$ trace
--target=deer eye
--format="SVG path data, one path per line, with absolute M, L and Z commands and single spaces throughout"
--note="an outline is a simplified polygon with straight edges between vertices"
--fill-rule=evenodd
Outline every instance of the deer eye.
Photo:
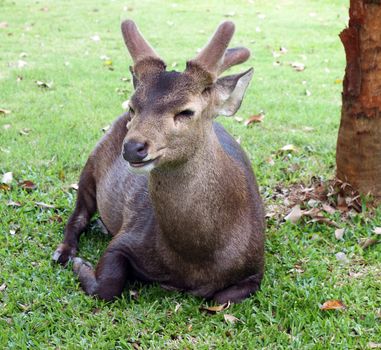
M 193 116 L 195 112 L 189 109 L 185 109 L 187 110 L 184 110 L 176 114 L 174 117 L 175 120 L 188 118 L 188 119 L 192 117 Z

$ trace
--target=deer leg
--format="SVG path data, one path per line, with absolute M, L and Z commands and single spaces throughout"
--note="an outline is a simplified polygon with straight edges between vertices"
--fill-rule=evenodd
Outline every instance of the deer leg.
M 223 304 L 227 302 L 232 302 L 236 303 L 241 301 L 246 298 L 252 295 L 259 290 L 261 282 L 263 276 L 262 272 L 251 276 L 235 284 L 224 289 L 219 291 L 213 295 L 212 299 L 218 303 Z
M 57 248 L 53 255 L 53 259 L 59 263 L 64 265 L 76 255 L 78 248 L 79 238 L 81 234 L 87 226 L 92 216 L 96 210 L 96 195 L 95 182 L 91 170 L 91 166 L 88 162 L 83 172 L 80 179 L 75 210 L 69 219 L 64 231 L 64 238 L 62 243 Z
M 93 268 L 88 262 L 78 257 L 74 258 L 73 270 L 78 276 L 82 287 L 85 292 L 90 295 L 94 295 L 104 300 L 109 301 L 121 295 L 127 281 L 132 274 L 132 271 L 128 259 L 122 251 L 110 245 L 99 261 L 95 270 Z

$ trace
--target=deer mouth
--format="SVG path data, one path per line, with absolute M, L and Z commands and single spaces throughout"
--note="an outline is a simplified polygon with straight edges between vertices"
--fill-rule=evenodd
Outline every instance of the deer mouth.
M 139 168 L 146 166 L 155 162 L 157 158 L 149 160 L 146 161 L 136 162 L 130 162 L 128 163 L 132 166 L 130 167 Z

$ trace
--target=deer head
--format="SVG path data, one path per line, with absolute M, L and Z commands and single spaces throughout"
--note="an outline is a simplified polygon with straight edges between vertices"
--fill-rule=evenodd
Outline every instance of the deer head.
M 148 172 L 154 169 L 172 168 L 186 162 L 200 150 L 208 146 L 211 136 L 213 119 L 218 115 L 231 116 L 238 110 L 247 87 L 252 77 L 253 69 L 240 74 L 231 75 L 219 78 L 220 74 L 230 67 L 243 62 L 249 58 L 250 54 L 249 50 L 243 47 L 227 49 L 234 32 L 234 23 L 227 21 L 222 23 L 209 42 L 196 57 L 189 61 L 184 72 L 166 71 L 166 65 L 145 40 L 139 32 L 134 22 L 128 20 L 122 23 L 122 31 L 125 42 L 133 61 L 132 72 L 135 90 L 134 95 L 130 98 L 128 130 L 123 144 L 123 157 L 128 161 L 130 168 L 136 172 Z

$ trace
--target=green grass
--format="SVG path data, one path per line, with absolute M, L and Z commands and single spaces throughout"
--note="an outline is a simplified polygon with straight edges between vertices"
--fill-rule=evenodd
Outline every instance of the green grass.
M 345 62 L 343 49 L 337 35 L 347 24 L 347 0 L 220 1 L 196 2 L 123 1 L 16 1 L 0 0 L 0 22 L 7 21 L 8 27 L 0 30 L 0 108 L 11 110 L 10 114 L 0 116 L 0 174 L 12 171 L 14 178 L 11 191 L 0 191 L 0 285 L 6 283 L 6 289 L 0 292 L 0 349 L 130 349 L 139 345 L 143 349 L 366 349 L 369 342 L 381 343 L 381 285 L 380 244 L 362 251 L 358 244 L 358 239 L 370 236 L 373 228 L 381 225 L 381 213 L 355 215 L 346 221 L 333 217 L 347 230 L 343 240 L 336 241 L 333 227 L 315 223 L 292 224 L 274 220 L 268 222 L 266 249 L 267 268 L 261 291 L 244 302 L 216 315 L 210 315 L 198 310 L 205 301 L 191 296 L 163 291 L 159 287 L 136 285 L 139 296 L 135 301 L 127 292 L 115 303 L 107 303 L 85 296 L 71 270 L 54 265 L 50 257 L 62 237 L 63 227 L 75 204 L 75 193 L 67 187 L 76 181 L 89 153 L 102 135 L 101 129 L 122 112 L 121 104 L 132 92 L 131 82 L 120 80 L 129 76 L 128 67 L 131 63 L 119 32 L 120 20 L 134 18 L 144 34 L 170 66 L 176 62 L 178 70 L 204 44 L 219 22 L 230 14 L 238 27 L 232 45 L 245 45 L 253 51 L 251 59 L 233 72 L 254 66 L 256 73 L 238 116 L 244 119 L 263 110 L 266 114 L 264 122 L 248 128 L 234 119 L 219 119 L 235 137 L 237 137 L 250 156 L 267 204 L 274 204 L 271 198 L 276 185 L 286 186 L 301 182 L 307 183 L 312 176 L 329 179 L 334 177 L 335 146 L 340 116 L 341 93 Z M 108 241 L 97 229 L 90 229 L 81 239 L 81 255 L 93 262 L 98 260 Z M 320 311 L 319 305 L 329 299 L 341 299 L 348 307 L 342 311 Z M 278 156 L 278 149 L 287 144 L 294 144 L 298 150 L 285 157 Z M 38 187 L 28 193 L 16 184 L 24 180 L 32 180 Z M 349 264 L 339 264 L 335 256 L 336 252 L 345 252 L 350 260 Z M 303 62 L 307 69 L 297 73 L 290 66 L 290 62 Z M 223 313 L 235 315 L 241 322 L 226 324 Z M 37 87 L 35 80 L 53 82 L 51 89 Z M 53 204 L 56 209 L 45 209 L 35 206 L 36 201 Z M 103 64 L 101 55 L 107 55 L 112 61 L 113 71 Z M 271 53 L 287 47 L 287 53 L 275 59 Z M 9 200 L 21 202 L 21 207 L 14 208 L 6 205 Z M 27 61 L 25 68 L 16 68 L 19 60 Z M 30 129 L 29 135 L 19 135 L 22 128 Z M 98 43 L 90 39 L 95 34 L 101 37 Z

